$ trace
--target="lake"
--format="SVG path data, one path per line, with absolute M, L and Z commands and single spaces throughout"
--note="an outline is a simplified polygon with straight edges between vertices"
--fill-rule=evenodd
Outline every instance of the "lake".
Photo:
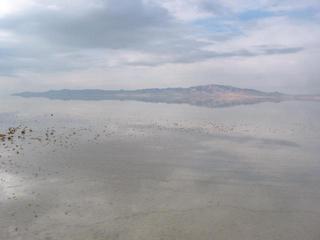
M 224 108 L 209 108 L 175 104 L 147 103 L 128 101 L 68 101 L 33 98 L 3 97 L 0 104 L 0 133 L 6 133 L 9 127 L 17 128 L 11 139 L 0 142 L 0 239 L 11 240 L 78 240 L 99 239 L 149 240 L 153 239 L 216 240 L 294 240 L 320 240 L 320 104 L 309 102 L 266 103 Z

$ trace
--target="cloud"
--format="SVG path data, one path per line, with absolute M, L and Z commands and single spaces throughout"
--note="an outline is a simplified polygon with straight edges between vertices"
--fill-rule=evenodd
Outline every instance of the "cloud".
M 87 9 L 78 7 L 77 13 L 63 5 L 40 5 L 34 8 L 29 8 L 24 12 L 5 17 L 0 23 L 0 28 L 13 33 L 20 41 L 16 46 L 12 46 L 11 56 L 6 58 L 7 65 L 16 60 L 11 66 L 3 66 L 8 72 L 13 72 L 15 67 L 25 69 L 32 69 L 33 64 L 38 72 L 38 65 L 45 60 L 46 64 L 42 70 L 50 69 L 54 71 L 59 70 L 58 62 L 62 60 L 62 56 L 66 56 L 62 69 L 73 69 L 78 64 L 70 64 L 70 56 L 87 56 L 82 52 L 88 49 L 100 49 L 102 53 L 107 49 L 118 49 L 132 51 L 139 51 L 155 55 L 153 59 L 162 58 L 157 64 L 165 63 L 164 60 L 168 58 L 168 62 L 191 62 L 200 61 L 210 58 L 240 56 L 244 57 L 257 55 L 249 50 L 238 49 L 232 52 L 205 51 L 201 48 L 208 46 L 208 42 L 200 40 L 197 35 L 207 36 L 205 32 L 194 27 L 179 23 L 166 8 L 154 2 L 144 2 L 140 0 L 133 0 L 129 2 L 120 2 L 113 0 L 97 2 Z M 206 6 L 208 10 L 215 8 L 212 3 L 202 1 L 198 8 Z M 292 53 L 292 51 L 273 51 L 272 54 L 281 54 Z M 270 54 L 271 52 L 266 51 L 258 54 Z M 208 39 L 217 41 L 213 35 Z M 78 67 L 82 67 L 81 62 Z
M 138 47 L 148 42 L 153 41 L 162 34 L 166 34 L 170 36 L 170 32 L 174 28 L 172 20 L 165 10 L 152 4 L 145 5 L 141 0 L 133 0 L 129 2 L 119 2 L 114 0 L 110 0 L 88 9 L 84 9 L 74 12 L 74 9 L 58 8 L 49 8 L 46 6 L 39 6 L 36 8 L 29 9 L 22 13 L 3 18 L 0 23 L 0 28 L 15 33 L 17 37 L 31 42 L 38 41 L 55 47 L 75 49 L 76 48 L 127 48 Z
M 0 76 L 16 76 L 29 79 L 36 74 L 46 76 L 59 72 L 68 74 L 83 71 L 98 72 L 103 71 L 120 73 L 114 68 L 129 71 L 136 68 L 144 67 L 144 72 L 157 72 L 157 68 L 170 70 L 172 65 L 192 69 L 210 63 L 213 70 L 218 71 L 214 66 L 219 66 L 227 61 L 235 65 L 244 67 L 248 72 L 245 76 L 250 76 L 250 71 L 254 72 L 263 66 L 257 66 L 251 63 L 272 57 L 277 64 L 285 64 L 284 59 L 294 61 L 304 55 L 310 62 L 318 60 L 318 55 L 308 53 L 319 49 L 318 40 L 320 36 L 319 19 L 320 5 L 318 1 L 310 0 L 303 1 L 293 0 L 257 0 L 241 0 L 237 1 L 225 0 L 132 0 L 128 1 L 102 0 L 87 1 L 83 0 L 4 0 L 3 7 L 0 11 Z M 301 64 L 301 73 L 307 72 L 308 66 Z M 317 70 L 313 68 L 311 77 L 314 83 Z M 156 77 L 151 73 L 150 77 L 158 79 L 162 76 Z M 60 77 L 62 85 L 65 78 Z M 215 71 L 207 74 L 215 75 Z M 243 61 L 248 65 L 242 66 Z
M 87 10 L 74 13 L 65 9 L 54 9 L 42 8 L 34 10 L 30 10 L 22 15 L 6 19 L 1 25 L 18 33 L 23 36 L 36 36 L 55 45 L 75 48 L 79 47 L 84 48 L 126 48 L 139 45 L 145 43 L 146 39 L 155 38 L 155 35 L 146 35 L 152 33 L 157 35 L 165 32 L 165 27 L 170 25 L 170 18 L 164 10 L 156 6 L 151 5 L 145 6 L 141 1 L 135 0 L 128 2 L 109 1 L 97 7 Z
M 0 22 L 0 29 L 13 35 L 14 43 L 5 42 L 0 43 L 0 48 L 6 48 L 6 55 L 2 57 L 2 73 L 14 72 L 14 68 L 21 69 L 32 69 L 32 65 L 39 72 L 38 64 L 42 62 L 44 66 L 43 70 L 52 68 L 53 72 L 59 69 L 58 64 L 66 56 L 60 69 L 72 69 L 77 64 L 70 64 L 70 56 L 77 56 L 74 61 L 87 57 L 90 50 L 101 50 L 95 57 L 101 57 L 102 53 L 107 53 L 113 50 L 139 51 L 157 54 L 157 52 L 182 52 L 191 47 L 195 48 L 204 44 L 188 36 L 190 31 L 184 26 L 176 22 L 165 9 L 158 5 L 137 0 L 133 0 L 129 2 L 120 2 L 113 0 L 99 2 L 88 9 L 81 9 L 77 12 L 60 5 L 53 7 L 42 5 L 2 18 Z M 79 67 L 83 67 L 80 61 Z
M 144 60 L 128 61 L 128 64 L 138 66 L 154 66 L 171 63 L 192 63 L 209 60 L 216 59 L 225 58 L 248 57 L 265 56 L 272 55 L 291 54 L 300 52 L 304 50 L 302 47 L 290 48 L 268 48 L 263 47 L 263 48 L 256 50 L 245 50 L 247 49 L 225 52 L 209 51 L 201 50 L 189 51 L 182 55 L 177 55 L 163 56 L 156 58 L 152 59 L 151 57 L 148 57 Z

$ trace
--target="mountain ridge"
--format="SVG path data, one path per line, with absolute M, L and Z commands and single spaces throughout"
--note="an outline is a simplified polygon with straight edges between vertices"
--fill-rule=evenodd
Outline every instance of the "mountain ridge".
M 73 90 L 71 89 L 51 90 L 43 92 L 24 92 L 13 94 L 14 96 L 27 97 L 38 97 L 61 100 L 130 100 L 148 102 L 177 103 L 181 104 L 183 103 L 193 105 L 209 107 L 223 107 L 247 104 L 254 104 L 264 102 L 277 102 L 297 100 L 298 101 L 320 101 L 320 95 L 293 95 L 277 92 L 266 92 L 253 89 L 214 84 L 204 85 L 188 87 L 162 88 L 153 88 L 129 90 L 122 89 L 118 90 L 88 89 Z

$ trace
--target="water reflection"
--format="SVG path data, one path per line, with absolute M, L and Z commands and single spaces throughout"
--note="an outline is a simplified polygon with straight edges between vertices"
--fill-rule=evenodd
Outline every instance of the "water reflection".
M 70 102 L 12 98 L 4 100 L 0 107 L 0 132 L 6 132 L 8 127 L 20 127 L 13 140 L 2 142 L 0 148 L 1 208 L 0 239 L 178 239 L 231 239 L 317 239 L 319 235 L 320 212 L 319 199 L 320 168 L 318 150 L 320 136 L 319 107 L 311 103 L 266 104 L 225 109 L 206 109 L 188 106 L 129 102 L 97 102 L 75 101 Z M 25 127 L 32 130 L 19 137 Z

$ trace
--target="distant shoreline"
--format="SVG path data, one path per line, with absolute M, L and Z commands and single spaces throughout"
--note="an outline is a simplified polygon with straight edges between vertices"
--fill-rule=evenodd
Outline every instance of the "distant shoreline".
M 185 104 L 215 108 L 216 107 L 225 107 L 239 105 L 255 104 L 265 102 L 300 101 L 320 101 L 320 95 L 293 95 L 276 92 L 265 92 L 252 89 L 246 89 L 229 86 L 219 85 L 204 85 L 185 88 L 157 88 L 130 90 L 108 90 L 94 89 L 72 90 L 67 89 L 59 90 L 53 90 L 42 92 L 24 92 L 12 94 L 14 96 L 18 96 L 28 98 L 43 98 L 61 100 L 91 100 L 95 101 L 100 100 L 120 100 L 124 101 L 129 100 L 148 102 L 180 104 L 184 103 Z

